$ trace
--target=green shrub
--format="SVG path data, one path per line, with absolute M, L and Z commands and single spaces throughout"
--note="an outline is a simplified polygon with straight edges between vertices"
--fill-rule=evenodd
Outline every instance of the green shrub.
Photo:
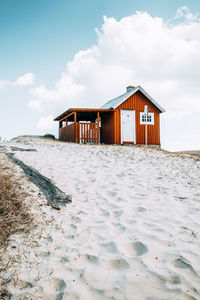
M 51 139 L 55 140 L 55 136 L 52 134 L 46 134 L 42 137 L 49 139 Z

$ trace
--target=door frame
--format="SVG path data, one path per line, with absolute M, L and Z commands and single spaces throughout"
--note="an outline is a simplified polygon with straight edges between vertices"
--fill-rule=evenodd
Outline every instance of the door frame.
M 121 144 L 136 144 L 136 120 L 135 116 L 136 116 L 135 110 L 130 110 L 122 109 L 124 110 L 120 110 L 120 119 L 121 135 Z M 128 141 L 123 141 L 123 133 L 122 118 L 122 112 L 125 111 L 132 112 L 133 114 L 134 122 L 134 126 L 133 130 L 134 130 L 133 134 L 134 138 L 133 141 L 127 142 Z

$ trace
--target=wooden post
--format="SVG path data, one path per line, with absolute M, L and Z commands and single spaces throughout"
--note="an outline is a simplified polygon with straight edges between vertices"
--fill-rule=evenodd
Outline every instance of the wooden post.
M 80 132 L 80 143 L 82 143 L 82 123 L 79 123 L 80 129 L 79 128 Z
M 78 113 L 74 112 L 74 117 L 75 131 L 75 142 L 78 143 L 78 137 L 77 124 L 78 126 L 77 121 L 77 114 Z
M 91 143 L 91 139 L 90 135 L 91 129 L 91 123 L 89 123 L 88 126 L 88 137 L 89 143 Z
M 77 143 L 78 142 L 77 139 L 77 124 L 75 122 L 75 142 Z
M 94 132 L 94 127 L 92 122 L 91 124 L 91 132 L 92 134 L 91 141 L 93 144 L 94 139 L 93 136 L 94 138 L 93 130 Z
M 62 121 L 59 121 L 59 131 L 58 129 L 59 141 L 61 138 L 61 131 L 62 125 Z
M 147 139 L 148 139 L 147 135 L 148 135 L 147 127 L 147 123 L 148 109 L 148 105 L 145 105 L 144 111 L 145 119 L 146 117 L 145 128 L 145 143 L 146 147 L 148 143 Z
M 147 121 L 146 119 L 145 130 L 145 144 L 147 147 Z M 146 117 L 147 119 L 147 116 Z
M 114 144 L 116 144 L 116 129 L 117 131 L 116 124 L 116 111 L 114 111 Z
M 100 141 L 99 128 L 99 112 L 97 112 L 97 121 L 98 119 L 97 128 L 97 142 L 99 145 Z

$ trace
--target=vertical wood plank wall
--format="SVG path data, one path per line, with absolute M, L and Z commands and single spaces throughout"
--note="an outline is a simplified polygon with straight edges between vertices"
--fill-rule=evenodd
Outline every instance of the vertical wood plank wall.
M 156 145 L 160 145 L 160 127 L 159 110 L 139 91 L 121 104 L 116 110 L 115 126 L 116 128 L 115 141 L 116 145 L 121 143 L 121 119 L 120 110 L 123 109 L 131 110 L 135 110 L 136 126 L 136 144 L 145 144 L 145 125 L 140 125 L 140 112 L 143 112 L 144 110 L 145 105 L 148 105 L 149 112 L 153 112 L 154 114 L 154 125 L 149 125 L 147 126 L 148 132 L 148 144 Z
M 78 134 L 79 127 L 77 126 L 80 124 L 76 123 L 74 123 L 72 124 L 59 129 L 59 139 L 63 141 L 74 142 L 78 142 L 77 138 Z
M 116 112 L 109 112 L 101 115 L 101 143 L 110 144 L 116 143 L 115 142 L 115 132 L 114 119 L 115 121 L 114 114 Z

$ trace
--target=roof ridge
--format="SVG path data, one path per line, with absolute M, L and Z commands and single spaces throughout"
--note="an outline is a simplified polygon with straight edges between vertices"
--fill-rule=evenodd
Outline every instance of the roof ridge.
M 162 112 L 165 112 L 165 109 L 160 106 L 143 88 L 139 85 L 138 86 L 134 88 L 128 92 L 125 93 L 106 102 L 101 108 L 110 109 L 115 109 L 121 104 L 125 101 L 131 96 L 138 91 L 141 91 L 149 100 L 153 104 Z

